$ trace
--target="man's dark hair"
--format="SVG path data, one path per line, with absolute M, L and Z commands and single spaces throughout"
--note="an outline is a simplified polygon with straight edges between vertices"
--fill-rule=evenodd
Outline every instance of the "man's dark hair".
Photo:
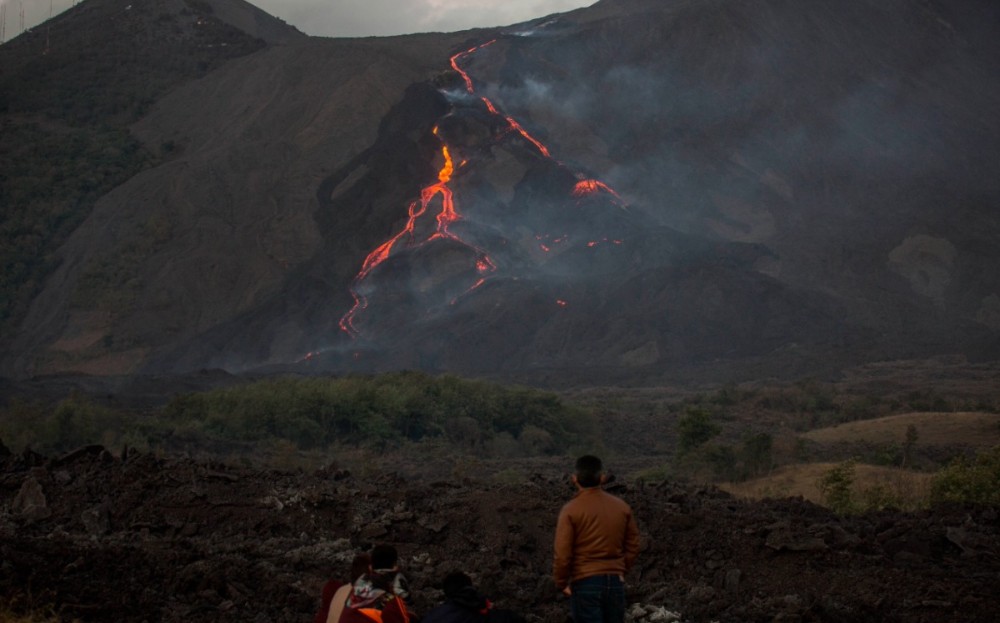
M 453 599 L 461 595 L 464 591 L 473 586 L 471 578 L 463 572 L 456 571 L 449 574 L 444 578 L 442 586 L 446 599 Z
M 381 544 L 374 547 L 371 553 L 371 564 L 374 569 L 390 569 L 396 566 L 398 559 L 398 554 L 396 549 L 390 545 Z
M 601 459 L 592 455 L 585 455 L 578 458 L 575 465 L 575 474 L 579 485 L 585 488 L 595 487 L 601 485 L 601 477 L 603 473 L 603 465 Z

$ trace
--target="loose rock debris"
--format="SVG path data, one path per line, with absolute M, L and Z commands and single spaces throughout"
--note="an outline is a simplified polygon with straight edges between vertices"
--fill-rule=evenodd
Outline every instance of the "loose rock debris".
M 553 532 L 557 511 L 573 492 L 562 477 L 536 474 L 518 484 L 408 480 L 392 474 L 363 478 L 332 468 L 311 473 L 274 471 L 128 452 L 123 459 L 95 445 L 53 460 L 30 452 L 0 457 L 0 593 L 54 606 L 64 618 L 91 621 L 306 621 L 317 611 L 322 584 L 330 577 L 344 577 L 354 554 L 382 541 L 397 546 L 420 614 L 441 600 L 440 580 L 451 570 L 465 570 L 499 606 L 519 610 L 531 621 L 565 622 L 569 606 L 556 592 L 550 576 Z M 677 621 L 779 621 L 994 622 L 1000 609 L 1000 519 L 994 509 L 957 507 L 917 513 L 885 512 L 847 519 L 799 498 L 745 503 L 717 490 L 666 482 L 642 487 L 618 482 L 612 491 L 633 505 L 643 537 L 643 552 L 627 580 L 630 620 L 658 623 Z

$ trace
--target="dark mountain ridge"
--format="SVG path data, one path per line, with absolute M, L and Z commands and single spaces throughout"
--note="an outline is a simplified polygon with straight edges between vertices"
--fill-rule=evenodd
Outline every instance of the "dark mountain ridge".
M 858 362 L 949 353 L 994 360 L 1000 350 L 1000 253 L 995 246 L 1000 173 L 997 10 L 992 4 L 854 0 L 836 8 L 820 2 L 608 2 L 497 31 L 356 40 L 286 37 L 170 90 L 130 130 L 147 149 L 170 148 L 157 163 L 100 197 L 92 213 L 54 253 L 59 260 L 3 351 L 2 373 L 9 376 L 55 373 L 174 373 L 214 366 L 233 371 L 277 365 L 304 371 L 417 368 L 555 381 L 645 382 L 684 377 L 719 380 L 826 373 Z M 454 219 L 441 203 L 453 198 Z

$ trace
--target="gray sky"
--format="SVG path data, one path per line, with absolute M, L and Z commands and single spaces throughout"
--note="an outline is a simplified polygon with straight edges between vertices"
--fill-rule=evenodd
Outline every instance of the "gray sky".
M 593 4 L 597 0 L 258 0 L 252 3 L 310 35 L 342 36 L 389 35 L 433 31 L 455 31 L 469 28 L 505 25 Z
M 469 28 L 505 25 L 593 4 L 596 0 L 251 0 L 251 3 L 295 26 L 307 34 L 321 36 L 354 36 L 389 35 L 433 31 L 455 31 Z M 0 0 L 0 4 L 6 5 L 6 36 L 8 40 L 20 33 L 20 7 L 24 8 L 26 26 L 29 28 L 49 18 L 50 4 L 55 15 L 75 5 L 80 0 Z

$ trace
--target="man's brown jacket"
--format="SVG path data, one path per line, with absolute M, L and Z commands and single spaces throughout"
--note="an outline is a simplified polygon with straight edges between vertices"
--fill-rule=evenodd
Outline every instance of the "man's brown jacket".
M 574 581 L 597 575 L 624 575 L 633 565 L 640 548 L 639 534 L 630 506 L 622 500 L 605 492 L 598 487 L 583 489 L 562 508 L 558 520 L 555 538 L 554 577 L 557 588 L 561 590 Z

